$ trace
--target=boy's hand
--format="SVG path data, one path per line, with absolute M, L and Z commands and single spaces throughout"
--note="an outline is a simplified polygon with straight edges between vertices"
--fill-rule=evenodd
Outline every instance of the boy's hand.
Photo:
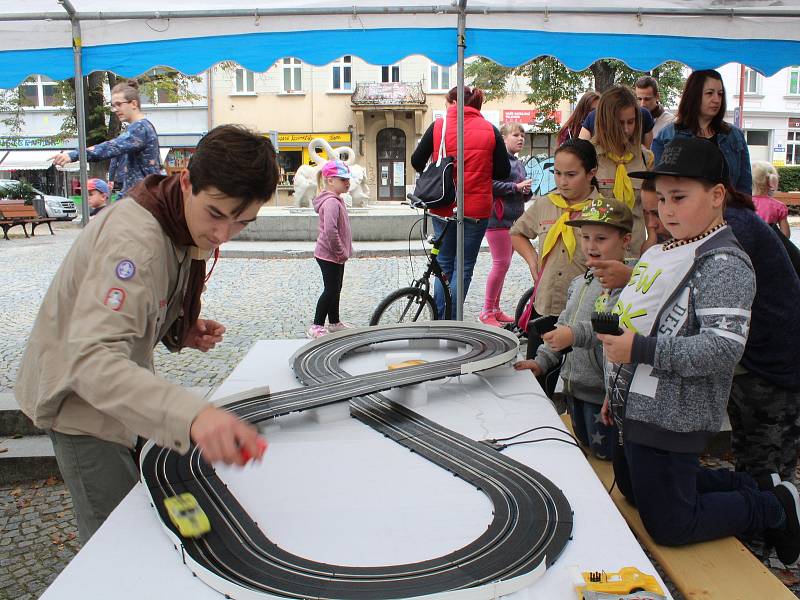
M 571 346 L 574 342 L 574 336 L 570 326 L 558 326 L 553 331 L 546 333 L 542 336 L 542 340 L 546 343 L 551 350 L 558 352 Z
M 531 370 L 535 376 L 539 377 L 542 373 L 542 369 L 540 365 L 534 360 L 522 360 L 522 361 L 515 362 L 513 366 L 515 370 Z
M 604 424 L 608 426 L 612 426 L 615 424 L 608 397 L 606 396 L 602 405 L 600 413 L 601 420 Z
M 631 357 L 633 341 L 636 334 L 630 330 L 622 328 L 623 333 L 619 335 L 601 334 L 597 335 L 598 340 L 602 342 L 604 350 L 607 360 L 617 364 L 631 363 Z
M 629 282 L 633 269 L 622 262 L 617 260 L 603 260 L 588 258 L 586 261 L 586 266 L 592 268 L 595 276 L 604 288 L 609 289 L 618 289 L 623 287 Z
M 252 457 L 260 457 L 266 447 L 263 439 L 259 436 L 256 428 L 250 424 L 240 420 L 229 412 L 209 405 L 199 413 L 191 424 L 190 435 L 193 441 L 202 452 L 205 460 L 209 463 L 220 462 L 242 466 Z
M 184 340 L 184 347 L 193 348 L 203 352 L 207 352 L 215 347 L 223 338 L 226 328 L 221 324 L 213 320 L 198 319 L 194 326 L 188 331 Z

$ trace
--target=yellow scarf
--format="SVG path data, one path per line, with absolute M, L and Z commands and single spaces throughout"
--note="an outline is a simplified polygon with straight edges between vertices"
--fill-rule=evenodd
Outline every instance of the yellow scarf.
M 591 198 L 579 203 L 570 205 L 560 194 L 555 193 L 551 193 L 546 196 L 555 206 L 560 208 L 564 211 L 560 217 L 550 228 L 545 239 L 541 255 L 542 261 L 553 248 L 557 242 L 559 237 L 561 237 L 567 250 L 569 259 L 571 262 L 576 245 L 576 241 L 574 233 L 574 228 L 566 224 L 572 212 L 580 212 L 591 203 Z
M 613 189 L 613 194 L 615 198 L 626 203 L 630 209 L 634 209 L 635 195 L 633 186 L 625 165 L 631 161 L 634 157 L 632 152 L 628 152 L 621 156 L 606 152 L 606 156 L 611 160 L 617 164 Z

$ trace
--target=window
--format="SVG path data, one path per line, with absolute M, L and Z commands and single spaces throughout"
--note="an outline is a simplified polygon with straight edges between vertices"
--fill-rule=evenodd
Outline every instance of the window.
M 746 143 L 750 146 L 768 146 L 769 142 L 770 132 L 766 130 L 746 130 Z
M 53 107 L 59 105 L 56 100 L 56 89 L 57 83 L 46 76 L 36 75 L 30 77 L 20 86 L 20 90 L 22 101 L 22 105 L 26 107 L 38 108 Z
M 283 91 L 287 93 L 301 91 L 302 89 L 302 63 L 299 59 L 293 58 L 283 58 L 282 62 L 283 78 Z
M 744 94 L 760 94 L 760 75 L 754 70 L 747 68 L 746 67 L 744 75 Z
M 382 70 L 381 81 L 385 83 L 386 82 L 400 82 L 399 66 L 394 65 L 392 66 L 382 66 Z
M 788 165 L 800 165 L 800 130 L 789 130 L 787 134 L 787 140 L 786 163 Z
M 254 74 L 252 71 L 242 68 L 235 68 L 235 87 L 234 89 L 235 93 L 254 93 Z
M 789 68 L 788 77 L 789 81 L 788 92 L 789 95 L 800 95 L 800 66 L 794 66 Z
M 351 56 L 347 55 L 332 64 L 332 90 L 339 91 L 352 90 L 352 81 L 351 77 L 352 63 Z
M 154 85 L 151 92 L 143 96 L 143 102 L 155 105 L 172 103 L 176 103 L 176 98 L 170 98 L 170 86 L 158 83 L 174 77 L 177 73 L 176 71 L 159 67 L 149 71 L 146 75 L 150 78 Z
M 450 75 L 449 68 L 435 64 L 431 64 L 430 73 L 430 91 L 447 91 L 451 88 L 450 81 Z

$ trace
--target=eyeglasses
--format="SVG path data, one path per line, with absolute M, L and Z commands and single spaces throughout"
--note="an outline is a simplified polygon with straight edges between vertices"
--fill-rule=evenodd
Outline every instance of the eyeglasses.
M 122 105 L 130 103 L 132 101 L 124 101 L 122 102 L 112 102 L 111 104 L 112 108 L 114 108 L 119 109 Z

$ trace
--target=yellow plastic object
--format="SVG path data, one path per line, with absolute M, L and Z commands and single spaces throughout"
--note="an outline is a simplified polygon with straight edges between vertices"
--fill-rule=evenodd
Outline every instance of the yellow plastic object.
M 400 362 L 391 364 L 387 367 L 389 371 L 397 370 L 398 369 L 426 364 L 427 361 L 420 359 L 410 359 Z
M 181 537 L 198 538 L 212 530 L 207 516 L 199 505 L 195 497 L 190 493 L 184 493 L 177 496 L 166 498 L 164 500 L 164 504 L 170 519 L 174 525 L 178 528 Z
M 583 600 L 585 592 L 600 592 L 608 594 L 627 594 L 637 591 L 651 592 L 664 596 L 665 594 L 655 577 L 643 573 L 634 567 L 624 567 L 618 572 L 582 572 L 583 584 L 575 586 L 579 600 Z

